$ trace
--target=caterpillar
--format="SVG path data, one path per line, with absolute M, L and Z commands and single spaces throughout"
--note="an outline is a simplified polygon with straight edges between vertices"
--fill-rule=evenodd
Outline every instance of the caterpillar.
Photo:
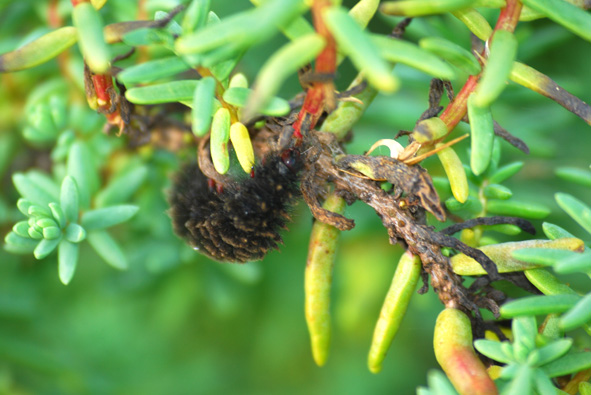
M 283 242 L 279 231 L 284 228 L 289 220 L 289 209 L 299 195 L 299 181 L 303 163 L 298 148 L 291 148 L 269 154 L 253 168 L 255 176 L 238 181 L 231 181 L 218 188 L 203 174 L 195 161 L 183 167 L 174 179 L 173 186 L 169 195 L 170 213 L 174 232 L 195 249 L 212 259 L 217 261 L 242 263 L 262 259 L 270 250 L 275 249 Z

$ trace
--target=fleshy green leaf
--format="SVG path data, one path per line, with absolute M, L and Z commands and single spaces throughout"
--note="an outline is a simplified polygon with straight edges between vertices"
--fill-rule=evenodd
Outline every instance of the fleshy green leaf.
M 489 179 L 490 183 L 495 184 L 499 184 L 511 177 L 519 171 L 523 166 L 523 162 L 514 162 L 500 168 L 496 171 L 493 174 Z
M 470 164 L 472 171 L 475 175 L 480 175 L 486 170 L 490 162 L 493 147 L 494 129 L 493 120 L 490 108 L 486 107 L 481 107 L 476 104 L 474 93 L 468 99 L 467 105 L 471 131 L 471 153 Z
M 490 53 L 482 76 L 478 83 L 474 93 L 474 105 L 483 108 L 489 107 L 498 97 L 507 85 L 506 82 L 510 74 L 517 51 L 517 41 L 513 33 L 503 29 L 495 31 L 490 48 Z
M 0 73 L 16 71 L 31 68 L 46 62 L 60 54 L 74 44 L 77 40 L 77 33 L 76 28 L 69 26 L 60 28 L 48 33 L 33 41 L 14 51 L 0 55 Z
M 490 200 L 488 203 L 487 208 L 490 213 L 498 215 L 503 215 L 527 218 L 536 219 L 543 219 L 551 213 L 551 210 L 545 206 L 534 202 L 526 202 L 511 200 Z
M 506 318 L 528 315 L 538 315 L 556 313 L 561 313 L 568 310 L 574 306 L 581 298 L 577 295 L 545 295 L 543 296 L 532 296 L 509 302 L 502 306 L 500 310 L 502 316 Z
M 77 222 L 78 218 L 79 204 L 79 193 L 77 183 L 75 179 L 70 176 L 66 176 L 62 183 L 60 194 L 60 206 L 66 220 L 72 222 Z
M 583 352 L 579 353 L 574 353 L 568 354 L 542 367 L 542 370 L 550 377 L 556 377 L 574 373 L 591 368 L 591 352 Z
M 515 395 L 532 394 L 532 389 L 533 373 L 531 368 L 527 365 L 521 365 L 517 370 L 516 374 L 514 378 L 508 386 L 503 392 L 503 395 Z
M 47 256 L 56 248 L 62 238 L 60 237 L 52 239 L 45 239 L 41 240 L 35 249 L 34 254 L 35 258 L 39 260 L 44 258 Z
M 72 223 L 67 226 L 65 233 L 65 239 L 72 243 L 78 243 L 82 241 L 86 238 L 86 232 L 84 228 L 77 224 L 73 223 Z
M 42 173 L 35 171 L 30 172 L 25 174 L 21 173 L 15 173 L 12 178 L 14 184 L 17 190 L 27 201 L 41 205 L 46 206 L 53 201 L 57 201 L 58 193 L 57 185 L 51 179 Z
M 553 265 L 578 253 L 571 251 L 562 249 L 540 248 L 525 248 L 523 249 L 517 250 L 512 253 L 513 257 L 519 260 L 546 266 Z
M 439 14 L 465 8 L 470 7 L 474 1 L 470 0 L 423 0 L 419 1 L 413 0 L 391 1 L 382 2 L 380 8 L 381 12 L 390 15 L 397 15 L 409 17 L 423 16 L 426 15 Z
M 66 223 L 66 219 L 65 214 L 62 209 L 59 203 L 50 203 L 49 206 L 50 209 L 54 220 L 58 223 L 59 227 L 61 228 L 65 227 Z
M 504 200 L 508 199 L 512 197 L 512 191 L 508 188 L 502 185 L 498 184 L 490 184 L 485 187 L 484 192 L 485 197 L 492 199 L 497 199 Z
M 88 239 L 89 243 L 97 253 L 100 256 L 110 265 L 118 269 L 124 270 L 128 268 L 128 262 L 120 247 L 108 233 L 104 231 L 93 231 L 88 234 Z
M 26 253 L 31 253 L 39 243 L 37 240 L 32 239 L 29 237 L 22 237 L 12 231 L 5 236 L 5 249 L 10 252 L 23 254 Z
M 559 206 L 573 219 L 580 225 L 591 235 L 591 208 L 579 200 L 572 196 L 564 193 L 558 193 L 554 195 Z
M 104 39 L 102 18 L 96 9 L 89 3 L 78 3 L 74 8 L 72 15 L 73 24 L 77 28 L 80 48 L 86 62 L 91 70 L 98 74 L 102 74 L 108 71 L 110 67 L 110 51 Z
M 181 24 L 182 28 L 184 34 L 191 33 L 197 30 L 201 27 L 205 25 L 207 19 L 207 15 L 209 11 L 211 3 L 211 0 L 193 0 L 187 8 Z
M 62 240 L 59 245 L 58 250 L 58 269 L 60 281 L 65 285 L 68 285 L 71 280 L 73 276 L 78 262 L 79 246 L 66 240 Z
M 132 66 L 127 68 L 117 75 L 117 78 L 127 86 L 143 83 L 149 83 L 166 77 L 173 76 L 187 70 L 191 67 L 180 58 L 174 56 L 165 58 L 153 60 Z
M 558 273 L 566 274 L 570 273 L 581 272 L 587 272 L 591 271 L 591 251 L 587 250 L 581 254 L 575 254 L 565 259 L 558 262 L 554 265 L 554 270 Z
M 67 171 L 68 175 L 75 179 L 78 192 L 78 196 L 79 209 L 85 209 L 90 207 L 90 196 L 95 193 L 99 185 L 99 178 L 92 160 L 92 155 L 86 143 L 82 141 L 75 141 L 70 148 L 68 156 L 67 167 Z M 67 209 L 62 202 L 62 207 L 66 213 L 66 217 L 73 222 L 77 217 L 70 217 L 73 213 L 72 209 Z
M 591 172 L 587 170 L 583 170 L 578 168 L 566 167 L 561 167 L 557 169 L 556 168 L 555 172 L 557 176 L 565 180 L 579 184 L 587 187 L 591 187 Z
M 429 387 L 433 390 L 435 395 L 458 395 L 453 386 L 443 372 L 433 369 L 428 372 L 427 380 L 428 380 Z
M 590 321 L 591 319 L 591 293 L 590 293 L 577 302 L 573 308 L 563 315 L 560 319 L 559 323 L 560 327 L 566 331 L 572 330 Z
M 543 222 L 542 227 L 544 232 L 547 237 L 552 240 L 560 238 L 575 238 L 572 234 L 559 226 L 548 222 Z
M 524 0 L 523 4 L 538 12 L 539 12 L 546 16 L 550 19 L 563 26 L 567 29 L 585 39 L 591 42 L 591 29 L 588 28 L 591 26 L 591 14 L 565 1 L 555 0 Z
M 228 144 L 230 131 L 230 115 L 228 109 L 224 108 L 220 108 L 214 115 L 211 129 L 210 142 L 210 148 L 212 161 L 217 172 L 224 175 L 228 170 L 230 165 L 229 160 Z
M 571 347 L 573 342 L 572 339 L 558 339 L 547 345 L 536 350 L 532 353 L 533 357 L 531 363 L 535 364 L 535 366 L 542 366 L 566 354 Z
M 196 136 L 201 137 L 209 132 L 214 109 L 215 80 L 211 77 L 205 77 L 198 82 L 194 92 L 192 106 L 192 131 Z
M 380 35 L 371 35 L 372 41 L 378 48 L 382 57 L 387 60 L 394 63 L 402 63 L 438 78 L 445 80 L 451 80 L 455 78 L 455 72 L 449 65 L 431 53 L 412 43 L 398 39 L 395 39 Z
M 507 354 L 502 346 L 503 343 L 496 341 L 481 339 L 474 341 L 474 346 L 479 352 L 488 357 L 496 361 L 503 363 L 509 363 L 513 361 L 513 356 Z
M 540 369 L 534 369 L 534 384 L 537 391 L 540 395 L 556 395 L 558 390 L 553 384 L 546 374 Z
M 326 25 L 343 51 L 351 60 L 357 69 L 364 72 L 369 83 L 377 89 L 387 92 L 393 92 L 398 88 L 399 82 L 391 73 L 391 68 L 382 58 L 379 50 L 371 39 L 345 10 L 339 7 L 333 7 L 327 9 L 323 14 Z
M 127 90 L 125 94 L 126 98 L 131 102 L 137 104 L 156 104 L 173 102 L 186 101 L 192 100 L 195 89 L 198 83 L 198 80 L 183 80 L 179 81 L 175 81 L 142 87 L 135 87 Z
M 107 228 L 119 224 L 128 220 L 136 214 L 139 209 L 139 206 L 127 205 L 118 205 L 109 207 L 88 211 L 83 214 L 80 222 L 83 228 L 88 231 Z

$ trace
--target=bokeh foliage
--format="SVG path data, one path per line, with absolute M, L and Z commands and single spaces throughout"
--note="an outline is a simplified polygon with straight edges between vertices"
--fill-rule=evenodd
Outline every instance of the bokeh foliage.
M 14 255 L 0 249 L 0 393 L 104 393 L 121 392 L 158 393 L 217 392 L 410 393 L 425 380 L 427 370 L 436 366 L 432 350 L 433 325 L 441 306 L 433 292 L 414 298 L 380 375 L 373 375 L 366 370 L 366 357 L 376 318 L 402 249 L 391 245 L 375 213 L 358 202 L 345 211 L 358 224 L 353 231 L 343 233 L 335 267 L 333 301 L 334 337 L 329 364 L 321 369 L 312 364 L 304 318 L 304 267 L 312 218 L 304 204 L 299 204 L 281 252 L 273 252 L 263 261 L 244 266 L 215 264 L 200 256 L 171 234 L 164 194 L 172 173 L 187 156 L 156 147 L 125 148 L 125 139 L 102 133 L 103 118 L 87 108 L 81 84 L 82 59 L 77 49 L 58 61 L 54 60 L 32 69 L 0 76 L 0 225 L 3 235 L 24 218 L 15 204 L 23 192 L 12 183 L 13 175 L 36 168 L 50 174 L 57 186 L 68 172 L 68 152 L 87 148 L 94 178 L 88 187 L 93 209 L 130 203 L 139 207 L 137 215 L 108 231 L 121 248 L 129 269 L 116 271 L 87 243 L 80 243 L 80 257 L 74 280 L 65 288 L 56 277 L 58 261 L 56 253 L 39 262 L 30 255 Z M 494 166 L 524 161 L 523 169 L 503 183 L 514 199 L 550 207 L 551 213 L 547 219 L 588 242 L 590 236 L 571 221 L 555 201 L 554 192 L 562 191 L 589 203 L 591 196 L 588 184 L 576 185 L 558 169 L 565 166 L 588 170 L 591 133 L 585 123 L 551 101 L 511 83 L 492 107 L 496 121 L 530 145 L 529 157 L 503 142 Z M 589 99 L 591 54 L 589 44 L 548 20 L 542 19 L 517 27 L 518 59 L 540 70 L 578 97 Z M 399 129 L 410 130 L 426 107 L 430 76 L 400 64 L 396 69 L 402 88 L 393 95 L 378 95 L 354 129 L 356 138 L 348 145 L 349 153 L 361 154 L 378 139 L 392 138 Z M 49 31 L 48 2 L 22 1 L 0 3 L 0 53 L 8 52 Z M 469 47 L 469 31 L 456 19 L 449 15 L 414 20 L 406 32 L 412 42 L 428 36 L 440 36 Z M 237 68 L 253 82 L 264 59 L 288 41 L 279 35 L 247 52 Z M 138 9 L 134 2 L 110 0 L 101 12 L 104 19 L 113 22 L 137 19 Z M 215 0 L 211 7 L 221 18 L 251 7 L 249 3 Z M 401 19 L 381 15 L 372 20 L 371 31 L 386 33 Z M 578 292 L 589 293 L 589 279 L 573 273 L 560 276 Z M 144 11 L 150 19 L 155 12 L 172 10 L 178 1 L 146 1 Z M 337 87 L 344 90 L 356 74 L 348 59 L 339 70 Z M 487 231 L 480 244 L 525 238 Z M 278 95 L 287 99 L 300 90 L 292 74 Z M 423 163 L 433 175 L 444 177 L 443 169 L 432 157 Z M 58 1 L 58 11 L 63 19 L 70 20 L 70 1 Z M 454 147 L 464 163 L 469 163 L 468 141 Z M 157 45 L 139 56 L 160 58 L 168 52 Z M 591 348 L 589 336 L 574 336 L 577 349 Z M 470 216 L 481 212 L 481 208 L 464 208 L 457 213 Z M 496 188 L 486 197 L 506 197 L 506 189 Z M 442 199 L 454 204 L 443 180 Z M 498 11 L 483 9 L 492 24 Z M 112 46 L 115 54 L 126 52 L 125 45 Z M 54 127 L 43 128 L 48 111 Z M 472 177 L 473 194 L 482 182 Z M 470 130 L 464 124 L 453 135 Z M 135 186 L 124 180 L 141 180 Z M 534 222 L 541 231 L 541 221 Z

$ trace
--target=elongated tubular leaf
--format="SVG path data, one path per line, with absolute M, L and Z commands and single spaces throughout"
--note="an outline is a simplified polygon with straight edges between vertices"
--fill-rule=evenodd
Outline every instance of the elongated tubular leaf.
M 578 296 L 578 294 L 571 288 L 561 282 L 551 273 L 544 269 L 529 269 L 524 272 L 529 281 L 545 295 L 556 295 L 565 294 Z
M 368 358 L 368 362 L 369 370 L 374 373 L 380 373 L 383 361 L 404 317 L 411 298 L 415 291 L 422 265 L 419 257 L 408 252 L 405 252 L 400 259 L 389 290 L 384 301 L 379 317 L 374 330 L 373 338 Z
M 452 13 L 455 17 L 459 19 L 473 34 L 483 41 L 487 41 L 492 34 L 493 30 L 486 19 L 476 10 L 472 8 L 467 8 L 465 9 L 457 10 Z
M 585 246 L 582 240 L 574 238 L 575 239 L 541 240 L 531 240 L 515 242 L 510 242 L 491 245 L 478 248 L 495 262 L 500 273 L 519 271 L 538 267 L 542 266 L 538 263 L 532 263 L 520 261 L 512 257 L 512 252 L 525 248 L 551 248 L 575 251 L 582 249 Z M 451 262 L 454 272 L 461 275 L 484 275 L 486 273 L 480 264 L 472 258 L 462 254 L 457 254 L 451 258 Z
M 254 89 L 244 109 L 243 116 L 245 120 L 249 119 L 268 104 L 271 99 L 278 91 L 282 83 L 290 76 L 302 67 L 314 59 L 321 51 L 324 47 L 326 43 L 323 37 L 318 34 L 314 33 L 299 38 L 296 40 L 285 45 L 273 54 L 263 66 L 259 72 L 256 80 L 254 84 Z
M 191 67 L 178 57 L 168 57 L 166 58 L 158 59 L 132 66 L 124 70 L 117 75 L 118 80 L 122 82 L 127 86 L 142 83 L 149 83 L 159 79 L 175 75 L 181 72 L 188 70 Z
M 563 193 L 555 193 L 555 199 L 560 207 L 574 220 L 581 226 L 591 235 L 591 208 L 576 198 L 570 195 Z
M 79 195 L 79 205 L 81 209 L 87 209 L 90 205 L 90 197 L 97 191 L 99 184 L 98 175 L 94 165 L 92 156 L 85 141 L 76 140 L 71 146 L 68 154 L 67 169 L 67 174 L 75 179 Z M 66 212 L 66 207 L 61 206 Z M 59 199 L 62 199 L 61 194 Z M 70 218 L 69 214 L 66 215 Z
M 474 347 L 482 354 L 496 361 L 504 363 L 511 363 L 513 360 L 513 355 L 508 355 L 504 350 L 503 343 L 497 341 L 482 339 L 474 341 Z
M 536 203 L 511 200 L 490 200 L 487 205 L 487 208 L 490 213 L 500 215 L 515 216 L 536 219 L 542 219 L 546 217 L 550 214 L 551 210 L 545 206 Z
M 523 166 L 523 162 L 513 162 L 498 169 L 493 173 L 489 179 L 489 182 L 493 184 L 497 184 L 501 183 L 512 176 L 516 174 Z
M 369 83 L 379 90 L 387 92 L 393 92 L 398 88 L 399 82 L 391 73 L 391 69 L 382 58 L 379 50 L 369 35 L 362 30 L 362 29 L 346 11 L 339 7 L 332 7 L 325 10 L 322 14 L 325 22 L 328 28 L 333 35 L 337 43 L 351 60 L 358 70 L 363 71 Z
M 209 11 L 211 3 L 211 0 L 193 0 L 186 10 L 181 25 L 184 34 L 191 33 L 205 25 L 207 19 L 207 15 Z
M 359 0 L 349 11 L 349 15 L 356 21 L 358 25 L 364 28 L 366 27 L 377 11 L 379 6 L 380 0 Z
M 555 170 L 555 174 L 559 177 L 565 180 L 582 185 L 587 187 L 591 187 L 591 172 L 587 170 L 583 170 L 578 168 L 568 167 L 561 167 Z
M 194 92 L 198 82 L 197 80 L 183 80 L 142 87 L 137 87 L 126 90 L 125 97 L 131 102 L 137 104 L 157 104 L 171 102 L 175 102 L 183 100 L 192 100 Z
M 247 105 L 249 96 L 252 92 L 252 89 L 246 88 L 235 87 L 227 89 L 224 93 L 223 98 L 227 103 L 237 107 L 243 107 Z M 283 116 L 289 113 L 290 109 L 291 109 L 288 101 L 278 97 L 271 97 L 265 106 L 259 109 L 259 112 L 264 115 L 275 116 Z
M 236 155 L 241 166 L 245 173 L 250 174 L 252 170 L 255 161 L 253 148 L 248 130 L 245 125 L 239 122 L 233 123 L 230 128 L 230 139 L 234 148 Z
M 380 35 L 372 35 L 371 40 L 379 50 L 381 57 L 391 62 L 404 64 L 431 75 L 444 80 L 451 80 L 455 78 L 455 72 L 451 67 L 436 56 L 431 53 L 412 43 Z
M 310 242 L 305 274 L 305 311 L 307 324 L 310 335 L 312 351 L 315 362 L 320 366 L 324 365 L 328 357 L 331 333 L 330 310 L 330 295 L 332 279 L 332 274 L 338 238 L 340 231 L 331 225 L 316 221 L 313 226 L 310 238 Z M 342 214 L 346 205 L 344 199 L 332 193 L 326 200 L 322 207 L 330 211 Z
M 34 255 L 36 259 L 40 260 L 46 257 L 56 248 L 62 238 L 60 237 L 52 239 L 42 239 L 37 246 L 34 251 Z
M 4 249 L 11 253 L 22 254 L 29 254 L 33 252 L 38 243 L 38 240 L 31 239 L 29 236 L 25 237 L 20 236 L 12 230 L 6 235 L 4 240 L 6 244 L 4 245 Z
M 396 15 L 410 17 L 439 14 L 469 7 L 476 1 L 472 0 L 404 0 L 402 1 L 387 1 L 381 3 L 380 11 L 389 15 Z
M 542 367 L 542 370 L 550 377 L 556 377 L 582 371 L 591 367 L 591 352 L 583 352 L 579 353 L 574 353 L 568 354 Z
M 469 318 L 461 311 L 451 308 L 447 308 L 438 315 L 434 333 L 434 348 L 436 359 L 456 389 L 461 394 L 496 394 L 497 390 L 493 382 L 488 375 L 484 366 L 475 353 L 472 344 L 472 332 Z
M 316 32 L 312 26 L 306 19 L 302 17 L 296 18 L 287 25 L 279 26 L 279 28 L 285 36 L 291 40 L 294 40 L 305 35 Z M 263 0 L 250 0 L 254 5 L 259 6 L 263 3 L 270 0 L 261 1 Z
M 549 344 L 540 348 L 536 350 L 535 365 L 540 366 L 544 365 L 562 356 L 568 352 L 572 345 L 573 341 L 572 339 L 557 339 Z
M 472 75 L 477 75 L 481 70 L 480 64 L 470 52 L 462 47 L 448 40 L 438 37 L 428 37 L 420 40 L 418 45 L 422 48 L 440 57 L 469 74 Z
M 81 225 L 87 230 L 104 229 L 119 224 L 128 220 L 136 214 L 139 209 L 139 207 L 131 205 L 118 205 L 109 207 L 88 211 L 83 214 L 81 218 Z
M 102 18 L 96 9 L 89 3 L 80 3 L 74 7 L 72 14 L 73 25 L 77 28 L 80 48 L 86 62 L 90 70 L 98 74 L 104 74 L 110 69 L 110 51 L 105 41 Z
M 534 10 L 539 12 L 587 41 L 591 41 L 591 29 L 588 27 L 591 26 L 591 14 L 573 5 L 566 1 L 556 0 L 524 0 L 523 4 Z
M 55 190 L 55 186 L 51 188 L 41 184 L 30 177 L 30 173 L 26 174 L 20 173 L 15 173 L 12 178 L 14 184 L 18 192 L 31 203 L 36 203 L 45 206 L 50 203 L 57 200 L 57 194 Z M 29 213 L 23 213 L 26 215 Z
M 582 325 L 591 321 L 591 292 L 585 296 L 570 310 L 566 313 L 560 318 L 559 325 L 563 330 L 567 331 L 572 330 Z
M 191 115 L 192 119 L 192 131 L 196 136 L 201 137 L 205 135 L 210 129 L 214 107 L 214 98 L 216 83 L 213 77 L 206 77 L 200 80 L 199 80 L 195 88 L 193 98 L 193 103 Z
M 460 159 L 452 147 L 448 147 L 436 153 L 443 166 L 450 183 L 451 190 L 455 199 L 461 203 L 464 203 L 468 197 L 469 189 L 466 174 Z
M 58 247 L 58 271 L 60 280 L 64 285 L 68 285 L 73 277 L 75 270 L 77 266 L 78 260 L 79 245 L 70 242 L 66 240 L 62 240 Z
M 573 255 L 566 259 L 562 260 L 554 265 L 554 270 L 558 273 L 564 274 L 580 272 L 585 272 L 589 275 L 591 275 L 591 251 L 588 250 L 581 254 Z
M 212 161 L 217 172 L 224 175 L 229 169 L 230 164 L 229 160 L 228 143 L 230 131 L 230 117 L 229 110 L 225 108 L 220 108 L 214 115 L 211 129 L 210 142 L 210 148 Z
M 565 259 L 567 259 L 573 256 L 579 255 L 572 251 L 562 249 L 544 248 L 525 248 L 519 250 L 513 251 L 512 256 L 516 259 L 545 266 L 553 265 Z M 583 244 L 580 249 L 584 248 Z
M 508 199 L 512 197 L 512 191 L 508 188 L 502 185 L 498 184 L 490 184 L 485 187 L 484 192 L 485 197 L 491 199 L 497 199 L 504 200 Z
M 545 221 L 542 225 L 543 230 L 545 234 L 548 238 L 552 240 L 565 237 L 570 238 L 574 238 L 575 236 L 571 234 L 571 233 L 560 227 L 554 224 L 546 222 Z
M 470 120 L 471 136 L 471 154 L 470 163 L 472 171 L 475 175 L 480 175 L 486 170 L 490 162 L 493 147 L 494 129 L 493 118 L 489 107 L 481 107 L 476 104 L 474 94 L 471 94 L 467 102 L 468 115 Z
M 532 296 L 509 302 L 502 306 L 500 310 L 502 316 L 506 318 L 511 318 L 521 316 L 541 315 L 564 312 L 572 308 L 581 298 L 577 295 L 564 294 L 562 295 L 554 295 Z
M 278 0 L 276 1 L 268 1 L 256 9 L 240 13 L 229 17 L 217 24 L 210 24 L 194 33 L 181 36 L 175 43 L 175 49 L 180 54 L 190 54 L 203 53 L 230 44 L 245 48 L 253 43 L 262 41 L 270 37 L 278 26 L 282 26 L 301 15 L 305 8 L 303 2 L 299 0 Z
M 79 193 L 77 184 L 75 179 L 71 176 L 66 176 L 62 182 L 60 193 L 60 207 L 63 211 L 64 217 L 64 221 L 59 222 L 65 226 L 65 221 L 71 222 L 75 222 L 78 220 L 79 200 Z
M 127 269 L 128 263 L 126 258 L 118 244 L 115 241 L 106 231 L 94 231 L 89 233 L 87 238 L 90 244 L 100 257 L 101 256 L 109 265 L 122 270 Z
M 525 365 L 517 365 L 517 371 L 514 378 L 508 385 L 503 392 L 503 395 L 513 395 L 532 394 L 533 369 L 529 366 L 524 364 Z
M 511 80 L 533 91 L 553 100 L 582 119 L 591 126 L 591 107 L 583 101 L 565 90 L 555 82 L 547 76 L 531 67 L 522 63 L 514 62 L 511 70 L 510 77 Z
M 482 76 L 475 90 L 474 104 L 480 107 L 489 107 L 499 96 L 506 86 L 506 82 L 511 72 L 512 67 L 517 51 L 517 41 L 513 33 L 505 30 L 498 30 L 493 36 L 490 48 L 490 53 Z
M 78 38 L 76 28 L 69 26 L 60 28 L 48 33 L 16 50 L 0 55 L 0 72 L 11 72 L 31 68 L 48 61 L 63 52 L 75 43 Z

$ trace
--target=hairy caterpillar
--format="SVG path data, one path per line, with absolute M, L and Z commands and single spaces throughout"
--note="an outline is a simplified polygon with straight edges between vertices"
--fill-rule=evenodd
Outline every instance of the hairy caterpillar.
M 270 154 L 254 167 L 254 177 L 227 183 L 219 191 L 211 185 L 196 163 L 187 164 L 176 176 L 169 198 L 171 208 L 170 213 L 175 233 L 205 255 L 217 261 L 242 263 L 262 259 L 269 250 L 276 248 L 283 242 L 278 230 L 284 228 L 289 219 L 288 210 L 290 206 L 299 195 L 299 174 L 303 166 L 299 150 L 292 148 Z

